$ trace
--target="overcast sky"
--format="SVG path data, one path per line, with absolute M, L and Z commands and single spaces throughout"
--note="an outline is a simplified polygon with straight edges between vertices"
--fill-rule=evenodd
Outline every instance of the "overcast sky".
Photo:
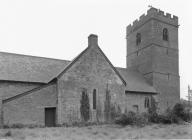
M 180 25 L 179 30 L 180 75 L 181 79 L 181 97 L 187 96 L 187 87 L 189 83 L 192 87 L 192 48 L 191 44 L 192 20 L 192 0 L 29 0 L 0 0 L 0 51 L 45 57 L 70 60 L 77 56 L 79 53 L 87 47 L 87 36 L 92 33 L 99 35 L 99 46 L 115 66 L 124 67 L 126 66 L 126 42 L 125 38 L 126 32 L 126 26 L 132 22 L 148 10 L 148 4 L 164 11 L 178 16 Z

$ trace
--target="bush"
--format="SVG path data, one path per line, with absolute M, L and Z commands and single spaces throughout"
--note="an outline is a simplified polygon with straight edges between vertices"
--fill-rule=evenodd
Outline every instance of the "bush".
M 14 124 L 9 127 L 14 128 L 19 128 L 20 129 L 26 127 L 25 125 L 21 124 Z
M 84 91 L 82 95 L 80 103 L 81 103 L 80 109 L 81 115 L 84 121 L 88 121 L 90 118 L 90 109 L 89 98 L 87 92 Z
M 125 125 L 133 125 L 142 126 L 149 122 L 154 123 L 160 123 L 167 124 L 178 123 L 176 124 L 183 122 L 183 121 L 187 122 L 192 121 L 192 113 L 188 110 L 186 110 L 186 109 L 183 105 L 178 103 L 173 108 L 173 109 L 168 108 L 163 114 L 158 114 L 157 111 L 156 107 L 154 106 L 150 108 L 149 107 L 148 113 L 137 114 L 133 112 L 130 112 L 122 114 L 118 117 L 115 121 L 116 124 Z
M 71 122 L 73 123 L 68 124 L 70 123 L 65 123 L 57 125 L 57 127 L 84 127 L 98 125 L 108 124 L 104 122 Z
M 4 135 L 5 137 L 9 137 L 12 136 L 12 132 L 10 131 L 6 132 Z
M 186 122 L 188 122 L 192 121 L 192 114 L 189 109 L 185 109 L 188 108 L 184 105 L 180 103 L 178 103 L 174 106 L 173 110 L 174 114 L 181 119 Z
M 185 110 L 183 118 L 183 120 L 187 122 L 191 122 L 192 120 L 192 112 L 188 111 L 190 110 Z
M 175 123 L 179 123 L 183 121 L 190 121 L 192 117 L 190 117 L 190 115 L 189 111 L 186 111 L 185 107 L 181 104 L 177 103 L 173 108 L 173 109 L 168 108 L 164 113 L 159 115 L 158 113 L 149 109 L 148 113 L 149 117 L 147 118 L 149 118 L 149 122 L 156 123 L 170 124 Z
M 160 114 L 157 113 L 157 112 L 149 110 L 148 114 L 149 122 L 156 123 L 170 124 L 175 123 L 180 123 L 183 119 L 179 116 L 183 116 L 180 114 L 184 114 L 182 112 L 182 107 L 174 107 L 173 109 L 167 108 L 167 109 L 164 113 Z M 181 115 L 178 115 L 179 114 Z
M 158 113 L 150 110 L 149 108 L 148 117 L 148 121 L 154 123 L 159 123 L 160 122 Z
M 158 118 L 157 116 L 159 123 L 167 124 L 178 123 L 182 121 L 178 116 L 174 114 L 173 110 L 172 110 L 168 108 L 164 114 L 158 115 Z
M 179 103 L 177 103 L 173 108 L 173 113 L 178 117 L 184 120 L 186 119 L 186 115 L 184 107 L 185 106 Z
M 152 96 L 151 101 L 151 105 L 149 109 L 148 107 L 148 115 L 147 113 L 148 117 L 148 121 L 152 123 L 159 123 L 160 121 L 159 114 L 158 116 L 157 109 L 158 111 L 157 107 L 157 103 L 156 103 L 154 98 Z
M 116 124 L 125 125 L 131 125 L 135 123 L 136 116 L 134 112 L 128 112 L 126 115 L 125 113 L 120 115 L 115 121 Z
M 135 124 L 138 126 L 146 126 L 144 125 L 148 124 L 149 120 L 148 118 L 148 114 L 146 113 L 142 113 L 140 114 L 136 114 L 136 120 Z
M 130 112 L 122 114 L 117 118 L 116 117 L 115 123 L 123 126 L 130 125 L 134 125 L 141 126 L 145 125 L 148 121 L 147 115 L 145 114 L 137 114 L 134 112 L 130 111 Z
M 171 124 L 172 123 L 172 119 L 171 119 L 166 115 L 159 115 L 158 117 L 159 123 L 167 124 Z
M 26 125 L 18 123 L 19 124 L 14 124 L 8 125 L 8 124 L 3 126 L 4 129 L 14 128 L 12 129 L 16 128 L 18 129 L 27 128 L 43 128 L 46 126 L 34 124 L 26 124 Z
M 119 105 L 113 104 L 111 102 L 110 107 L 109 113 L 110 117 L 110 120 L 113 122 L 116 118 L 120 117 L 121 113 L 121 109 Z

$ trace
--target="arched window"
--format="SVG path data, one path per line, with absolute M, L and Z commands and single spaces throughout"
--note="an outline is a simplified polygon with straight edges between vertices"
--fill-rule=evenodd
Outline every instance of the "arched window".
M 168 41 L 169 37 L 168 36 L 168 30 L 169 29 L 165 28 L 163 30 L 163 39 L 164 41 Z
M 145 97 L 145 102 L 144 106 L 145 108 L 149 108 L 150 106 L 149 98 L 147 97 Z
M 96 109 L 96 89 L 94 89 L 93 92 L 93 109 Z
M 136 45 L 139 45 L 141 42 L 141 34 L 139 33 L 137 33 L 136 38 Z

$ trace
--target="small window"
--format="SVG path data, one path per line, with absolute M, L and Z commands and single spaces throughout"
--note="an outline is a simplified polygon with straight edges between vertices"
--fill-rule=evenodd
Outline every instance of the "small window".
M 136 38 L 136 45 L 139 45 L 141 42 L 141 34 L 139 33 L 137 33 Z
M 93 109 L 96 109 L 96 89 L 94 89 L 93 92 Z
M 147 97 L 145 97 L 145 102 L 144 106 L 145 108 L 149 108 L 150 107 L 149 98 Z
M 168 41 L 168 30 L 169 29 L 165 28 L 163 30 L 163 39 L 164 41 Z
M 137 105 L 133 105 L 133 108 L 135 112 L 139 112 L 139 106 Z

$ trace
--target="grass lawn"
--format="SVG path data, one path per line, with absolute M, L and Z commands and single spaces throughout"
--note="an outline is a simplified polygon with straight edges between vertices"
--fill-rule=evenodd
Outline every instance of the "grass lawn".
M 148 125 L 144 127 L 129 126 L 123 127 L 122 127 L 118 125 L 102 125 L 82 127 L 66 127 L 44 128 L 35 128 L 29 129 L 31 128 L 13 129 L 0 129 L 0 140 L 77 140 L 75 139 L 82 140 L 107 140 L 112 139 L 116 140 L 133 139 L 192 139 L 192 124 L 179 125 L 175 124 L 169 125 L 158 124 L 154 124 L 152 125 Z M 5 136 L 8 132 L 12 133 L 8 136 Z

